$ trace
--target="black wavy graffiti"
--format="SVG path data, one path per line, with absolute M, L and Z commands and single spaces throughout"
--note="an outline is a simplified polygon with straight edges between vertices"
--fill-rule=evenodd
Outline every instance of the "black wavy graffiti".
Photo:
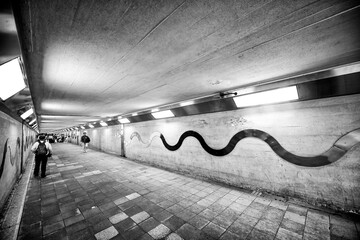
M 1 178 L 4 171 L 6 159 L 6 157 L 9 151 L 9 156 L 11 165 L 14 166 L 16 159 L 21 159 L 21 167 L 23 164 L 23 162 L 20 156 L 19 156 L 21 148 L 21 142 L 20 137 L 17 137 L 15 151 L 13 154 L 11 147 L 8 143 L 9 142 L 9 138 L 6 139 L 3 150 L 3 155 L 0 167 L 0 178 Z M 31 145 L 31 142 L 30 142 L 26 145 Z M 33 137 L 32 138 L 33 140 Z
M 198 133 L 194 131 L 187 131 L 181 135 L 177 143 L 172 146 L 167 143 L 163 135 L 161 133 L 160 137 L 165 147 L 170 151 L 174 151 L 180 148 L 185 138 L 189 137 L 193 137 L 197 139 L 200 143 L 204 150 L 210 154 L 216 156 L 224 156 L 230 153 L 235 147 L 239 141 L 245 138 L 250 137 L 254 137 L 262 140 L 268 144 L 276 154 L 285 160 L 296 165 L 308 167 L 313 167 L 324 166 L 329 164 L 341 158 L 347 151 L 347 149 L 341 147 L 342 142 L 341 140 L 346 138 L 353 137 L 352 135 L 359 135 L 360 132 L 359 129 L 353 131 L 343 136 L 327 151 L 320 155 L 312 157 L 306 157 L 298 156 L 289 152 L 281 146 L 279 142 L 273 137 L 269 134 L 260 130 L 254 129 L 246 129 L 248 130 L 243 130 L 235 134 L 224 148 L 220 149 L 214 149 L 208 146 L 203 137 Z M 359 142 L 353 141 L 353 145 Z
M 23 147 L 23 151 L 26 151 L 28 147 L 29 137 L 30 136 L 26 136 L 25 139 Z
M 19 153 L 18 150 L 20 150 L 21 144 L 20 138 L 18 136 L 16 143 L 16 149 L 14 154 L 13 156 L 11 146 L 8 146 L 10 157 L 10 162 L 12 166 L 14 165 L 17 154 Z
M 30 147 L 34 142 L 35 140 L 34 141 L 34 136 L 31 136 L 29 144 Z
M 5 143 L 4 148 L 2 162 L 0 168 L 0 179 L 2 175 L 4 170 L 5 161 L 8 147 L 7 146 L 8 142 L 8 138 Z
M 31 146 L 34 141 L 34 136 L 26 136 L 25 139 L 23 147 L 23 151 L 25 151 Z

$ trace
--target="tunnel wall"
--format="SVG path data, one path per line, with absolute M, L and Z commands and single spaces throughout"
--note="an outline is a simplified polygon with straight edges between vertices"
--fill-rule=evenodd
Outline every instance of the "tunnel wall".
M 255 129 L 260 130 L 272 136 L 287 152 L 306 157 L 320 155 L 330 149 L 339 138 L 360 127 L 360 95 L 348 96 L 249 108 L 232 111 L 136 123 L 125 125 L 125 151 L 128 158 L 200 177 L 217 181 L 239 187 L 268 192 L 279 195 L 300 198 L 310 203 L 345 210 L 360 210 L 360 190 L 358 186 L 360 182 L 360 145 L 356 144 L 338 160 L 330 164 L 322 166 L 300 166 L 287 161 L 280 157 L 282 151 L 275 152 L 265 141 L 258 138 L 248 137 L 232 144 L 236 144 L 235 148 L 225 156 L 214 156 L 206 152 L 197 139 L 193 137 L 186 137 L 178 151 L 168 151 L 159 137 L 159 133 L 163 134 L 164 138 L 168 144 L 175 145 L 183 133 L 189 130 L 197 132 L 212 149 L 220 149 L 225 147 L 236 133 L 246 129 Z
M 0 210 L 2 209 L 8 197 L 11 192 L 13 187 L 20 175 L 22 169 L 25 169 L 26 161 L 29 158 L 31 146 L 35 140 L 36 133 L 34 131 L 12 117 L 1 111 L 0 112 L 0 155 L 1 159 L 0 166 Z
M 360 128 L 360 95 L 347 96 L 248 108 L 232 111 L 173 118 L 128 124 L 124 124 L 124 151 L 127 158 L 194 176 L 228 184 L 233 186 L 275 194 L 284 197 L 292 197 L 299 198 L 309 203 L 347 211 L 351 210 L 360 211 L 360 190 L 358 186 L 360 182 L 360 144 L 354 144 L 342 157 L 330 164 L 321 164 L 317 167 L 312 159 L 307 166 L 301 166 L 288 160 L 288 156 L 275 147 L 271 148 L 272 141 L 261 139 L 262 136 L 272 136 L 287 152 L 304 157 L 318 156 L 333 148 L 338 139 L 350 132 Z M 121 129 L 119 125 L 86 130 L 91 139 L 90 148 L 120 155 L 121 151 Z M 233 145 L 234 149 L 224 156 L 215 156 L 205 151 L 197 138 L 190 136 L 184 138 L 180 147 L 174 151 L 167 150 L 160 137 L 161 133 L 168 145 L 175 145 L 184 133 L 191 130 L 200 135 L 209 147 L 214 150 L 223 148 L 228 145 Z M 231 140 L 234 135 L 247 129 L 255 129 L 263 132 L 259 137 L 246 137 L 238 142 Z
M 90 148 L 117 155 L 121 155 L 121 126 L 119 125 L 114 125 L 116 126 L 111 126 L 85 130 L 90 138 L 91 140 L 89 144 L 89 148 Z M 83 134 L 84 129 L 79 132 L 79 142 L 76 142 L 74 138 L 72 138 L 72 143 L 78 144 L 80 143 L 80 139 Z

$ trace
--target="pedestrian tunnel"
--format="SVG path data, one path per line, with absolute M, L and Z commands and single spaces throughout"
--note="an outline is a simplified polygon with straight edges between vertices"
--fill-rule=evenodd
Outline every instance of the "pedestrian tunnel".
M 297 1 L 293 4 L 283 1 L 91 1 L 85 0 L 72 2 L 33 0 L 4 0 L 0 8 L 0 209 L 6 209 L 14 194 L 13 190 L 31 169 L 35 157 L 30 148 L 38 141 L 38 134 L 46 134 L 49 142 L 54 148 L 54 157 L 48 164 L 49 170 L 55 167 L 72 170 L 71 164 L 64 157 L 67 148 L 81 150 L 83 133 L 89 137 L 88 152 L 79 155 L 85 161 L 87 156 L 102 156 L 97 160 L 106 165 L 106 161 L 127 161 L 156 169 L 167 176 L 164 171 L 174 173 L 189 184 L 186 193 L 195 197 L 195 184 L 190 184 L 191 180 L 205 188 L 219 189 L 206 184 L 214 184 L 237 191 L 237 196 L 254 193 L 256 197 L 250 197 L 239 204 L 251 204 L 257 197 L 269 196 L 280 199 L 287 207 L 281 210 L 284 217 L 292 199 L 310 208 L 289 207 L 293 213 L 297 213 L 300 226 L 291 222 L 279 223 L 273 232 L 270 225 L 262 222 L 247 229 L 247 236 L 231 231 L 239 238 L 257 239 L 260 224 L 266 225 L 267 235 L 279 239 L 286 238 L 316 239 L 302 222 L 312 208 L 358 216 L 360 209 L 360 143 L 360 67 L 359 2 L 354 0 L 346 1 Z M 338 227 L 336 219 L 321 227 L 332 230 L 326 236 L 358 238 L 359 224 L 353 222 L 345 228 Z M 50 171 L 49 175 L 37 182 L 29 174 L 29 179 L 39 191 L 50 188 L 56 192 L 57 183 L 51 181 L 63 173 Z M 206 223 L 212 230 L 230 227 L 212 221 L 207 212 L 223 209 L 218 206 L 211 209 L 207 208 Z M 125 197 L 135 192 L 164 210 L 171 206 L 160 206 L 153 197 L 134 191 L 120 197 Z M 171 228 L 164 225 L 184 240 L 190 237 Z M 53 233 L 40 226 L 42 239 Z M 62 214 L 59 225 L 63 224 L 67 235 L 66 223 L 71 225 Z M 193 222 L 176 215 L 194 228 L 201 227 Z M 319 222 L 320 216 L 312 218 L 311 212 L 309 222 Z M 261 199 L 269 205 L 256 210 L 269 209 L 271 202 Z M 90 238 L 102 238 L 96 230 Z M 85 208 L 76 213 L 86 218 Z M 96 182 L 92 175 L 83 177 Z M 101 170 L 92 168 L 89 174 Z M 244 213 L 240 212 L 231 224 Z M 214 239 L 221 239 L 225 231 Z M 261 214 L 254 224 L 263 219 Z M 69 157 L 69 161 L 74 161 L 74 155 Z M 137 171 L 141 178 L 144 171 Z M 86 184 L 80 188 L 86 192 Z M 206 205 L 209 199 L 200 202 Z M 135 220 L 135 226 L 142 228 Z M 108 209 L 98 209 L 102 213 Z

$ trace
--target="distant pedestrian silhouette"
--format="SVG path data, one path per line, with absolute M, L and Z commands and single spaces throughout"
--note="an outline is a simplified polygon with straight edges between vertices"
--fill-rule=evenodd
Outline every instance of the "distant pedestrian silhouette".
M 88 133 L 84 132 L 83 131 L 83 136 L 81 137 L 81 141 L 83 145 L 83 151 L 86 152 L 87 152 L 88 144 L 90 142 L 90 138 L 86 135 Z

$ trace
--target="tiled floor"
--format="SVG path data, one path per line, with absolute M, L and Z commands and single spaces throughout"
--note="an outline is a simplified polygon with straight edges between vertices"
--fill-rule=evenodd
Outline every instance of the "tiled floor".
M 359 239 L 360 223 L 343 216 L 307 208 L 287 202 L 278 201 L 270 197 L 263 197 L 248 192 L 225 187 L 140 164 L 93 150 L 83 154 L 80 147 L 69 144 L 53 144 L 55 154 L 48 164 L 48 175 L 44 180 L 31 177 L 20 227 L 18 239 L 145 239 L 166 239 L 170 240 L 187 239 L 328 239 Z

